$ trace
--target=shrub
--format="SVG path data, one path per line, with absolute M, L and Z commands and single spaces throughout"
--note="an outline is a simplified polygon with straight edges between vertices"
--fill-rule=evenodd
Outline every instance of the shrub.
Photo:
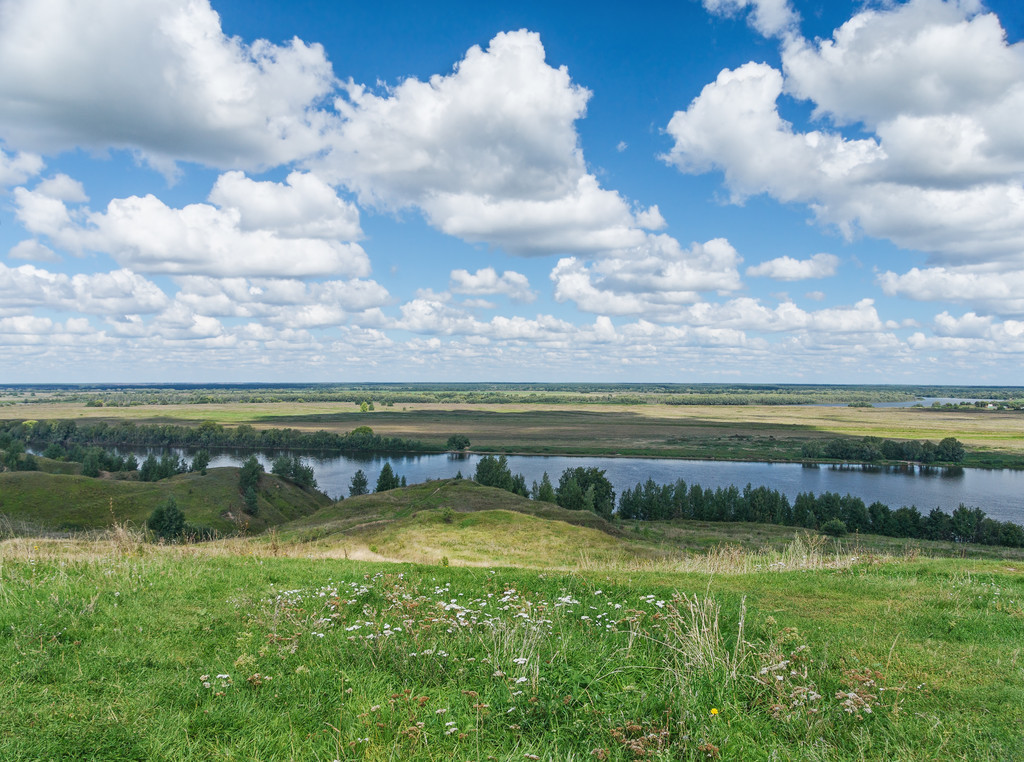
M 464 450 L 470 446 L 470 441 L 467 436 L 460 434 L 453 434 L 448 439 L 446 445 L 446 449 L 451 450 Z
M 155 507 L 146 522 L 147 528 L 160 538 L 171 540 L 178 539 L 185 533 L 185 518 L 183 512 L 178 508 L 176 500 L 173 495 Z
M 822 533 L 834 537 L 842 537 L 848 534 L 846 524 L 840 519 L 836 518 L 828 521 L 823 524 L 820 529 Z

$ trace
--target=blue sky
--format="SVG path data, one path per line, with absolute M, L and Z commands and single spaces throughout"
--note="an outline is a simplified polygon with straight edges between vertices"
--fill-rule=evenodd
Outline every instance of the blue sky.
M 909 383 L 1019 384 L 1024 347 L 1024 19 L 1016 3 L 928 0 L 877 3 L 697 0 L 624 9 L 613 3 L 380 3 L 292 2 L 0 0 L 0 378 L 6 382 L 313 381 L 420 380 Z

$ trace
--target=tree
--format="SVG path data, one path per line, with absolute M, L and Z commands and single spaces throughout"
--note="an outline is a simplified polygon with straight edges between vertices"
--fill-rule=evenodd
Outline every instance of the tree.
M 513 486 L 513 478 L 508 465 L 508 459 L 504 454 L 496 458 L 490 455 L 485 455 L 478 462 L 473 479 L 479 484 L 511 491 Z
M 63 447 L 56 443 L 50 443 L 43 452 L 43 457 L 54 460 L 60 460 L 66 457 L 66 453 Z
M 582 509 L 588 511 L 595 512 L 595 489 L 593 484 L 589 484 L 584 494 L 583 499 Z
M 542 476 L 540 484 L 534 496 L 534 499 L 541 502 L 556 503 L 556 498 L 555 491 L 547 472 L 545 471 Z
M 158 479 L 168 478 L 177 474 L 184 472 L 186 468 L 177 455 L 168 453 L 162 456 L 159 462 L 158 471 Z
M 245 504 L 245 512 L 252 516 L 257 516 L 259 511 L 258 500 L 258 493 L 254 487 L 248 487 L 244 492 L 243 497 Z
M 930 510 L 928 515 L 924 519 L 924 527 L 925 539 L 947 541 L 953 539 L 953 526 L 951 517 L 947 514 L 938 508 Z
M 526 485 L 525 477 L 520 473 L 513 475 L 511 480 L 510 491 L 523 497 L 529 497 L 529 490 Z
M 464 450 L 470 446 L 470 441 L 468 437 L 462 434 L 453 434 L 448 439 L 446 445 L 446 450 Z
M 937 450 L 937 456 L 939 460 L 955 463 L 959 463 L 963 461 L 966 453 L 963 444 L 953 437 L 947 437 L 940 441 Z
M 401 486 L 401 479 L 395 475 L 390 463 L 385 463 L 381 471 L 377 481 L 375 492 L 383 492 L 395 489 Z
M 198 451 L 193 458 L 190 468 L 191 471 L 205 476 L 211 459 L 209 451 L 204 449 Z
M 183 512 L 178 508 L 176 498 L 172 495 L 156 506 L 146 522 L 147 528 L 160 538 L 171 540 L 181 537 L 185 530 L 185 518 Z
M 985 518 L 984 512 L 978 508 L 970 508 L 961 503 L 953 512 L 951 517 L 952 531 L 952 539 L 957 542 L 973 542 L 983 519 Z
M 159 464 L 154 454 L 150 452 L 139 469 L 139 479 L 144 482 L 149 482 L 156 481 L 160 478 L 159 471 Z
M 317 483 L 314 477 L 313 467 L 304 465 L 298 456 L 282 456 L 275 459 L 272 466 L 272 473 L 279 476 L 290 480 L 302 487 L 309 489 L 316 488 Z
M 100 471 L 99 453 L 95 449 L 91 449 L 87 454 L 82 464 L 82 475 L 94 478 L 99 477 Z
M 563 474 L 556 492 L 556 500 L 558 505 L 569 510 L 582 510 L 584 501 L 584 493 L 577 480 L 571 477 L 566 478 L 566 473 Z
M 354 497 L 368 494 L 368 481 L 364 471 L 360 469 L 355 472 L 350 481 L 350 497 Z
M 24 444 L 19 440 L 12 440 L 7 446 L 3 463 L 7 469 L 13 471 L 17 470 L 21 455 L 25 450 Z
M 605 476 L 605 470 L 594 467 L 577 467 L 566 469 L 560 477 L 559 487 L 556 491 L 556 503 L 565 508 L 578 510 L 584 508 L 584 498 L 589 487 L 594 486 L 593 503 L 593 510 L 597 513 L 606 517 L 611 516 L 615 506 L 615 492 L 610 482 Z M 576 483 L 576 488 L 571 488 L 570 483 Z
M 873 533 L 884 535 L 892 535 L 894 532 L 894 528 L 891 509 L 886 505 L 878 501 L 874 501 L 868 508 L 870 523 L 869 531 Z
M 264 470 L 263 467 L 255 456 L 250 456 L 243 464 L 240 470 L 239 485 L 240 492 L 246 497 L 247 503 L 249 503 L 248 494 L 251 491 L 254 495 L 258 489 L 259 479 Z
M 298 456 L 294 456 L 292 460 L 292 466 L 291 477 L 294 482 L 305 489 L 314 489 L 318 486 L 314 474 L 314 470 L 312 466 L 304 465 Z

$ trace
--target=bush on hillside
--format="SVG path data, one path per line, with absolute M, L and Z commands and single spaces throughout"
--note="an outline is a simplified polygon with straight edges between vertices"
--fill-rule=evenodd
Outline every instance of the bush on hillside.
M 147 528 L 160 538 L 167 540 L 175 540 L 181 538 L 185 533 L 186 526 L 183 512 L 178 508 L 176 500 L 173 495 L 156 506 L 146 522 Z
M 848 532 L 846 525 L 841 519 L 836 518 L 825 522 L 820 528 L 822 533 L 834 537 L 845 537 Z

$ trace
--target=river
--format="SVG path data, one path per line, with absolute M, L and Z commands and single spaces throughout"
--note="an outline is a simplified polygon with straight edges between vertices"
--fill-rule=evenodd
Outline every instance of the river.
M 990 517 L 1024 524 L 1024 471 L 950 468 L 847 466 L 666 459 L 509 455 L 511 472 L 523 474 L 528 486 L 546 471 L 556 487 L 561 473 L 568 467 L 595 467 L 605 470 L 617 493 L 651 477 L 660 484 L 683 479 L 688 483 L 714 488 L 735 485 L 742 489 L 747 483 L 779 490 L 793 500 L 799 492 L 854 494 L 869 504 L 877 500 L 894 508 L 912 504 L 925 514 L 936 506 L 950 514 L 960 503 L 983 509 Z M 450 478 L 461 472 L 467 479 L 473 475 L 479 455 L 430 454 L 401 456 L 301 455 L 303 462 L 313 467 L 319 488 L 335 499 L 348 494 L 349 483 L 356 470 L 363 469 L 372 488 L 384 463 L 389 461 L 397 474 L 405 477 L 410 484 L 438 478 Z M 211 467 L 239 465 L 249 453 L 223 452 L 214 454 Z M 261 462 L 269 470 L 274 456 L 256 453 Z

